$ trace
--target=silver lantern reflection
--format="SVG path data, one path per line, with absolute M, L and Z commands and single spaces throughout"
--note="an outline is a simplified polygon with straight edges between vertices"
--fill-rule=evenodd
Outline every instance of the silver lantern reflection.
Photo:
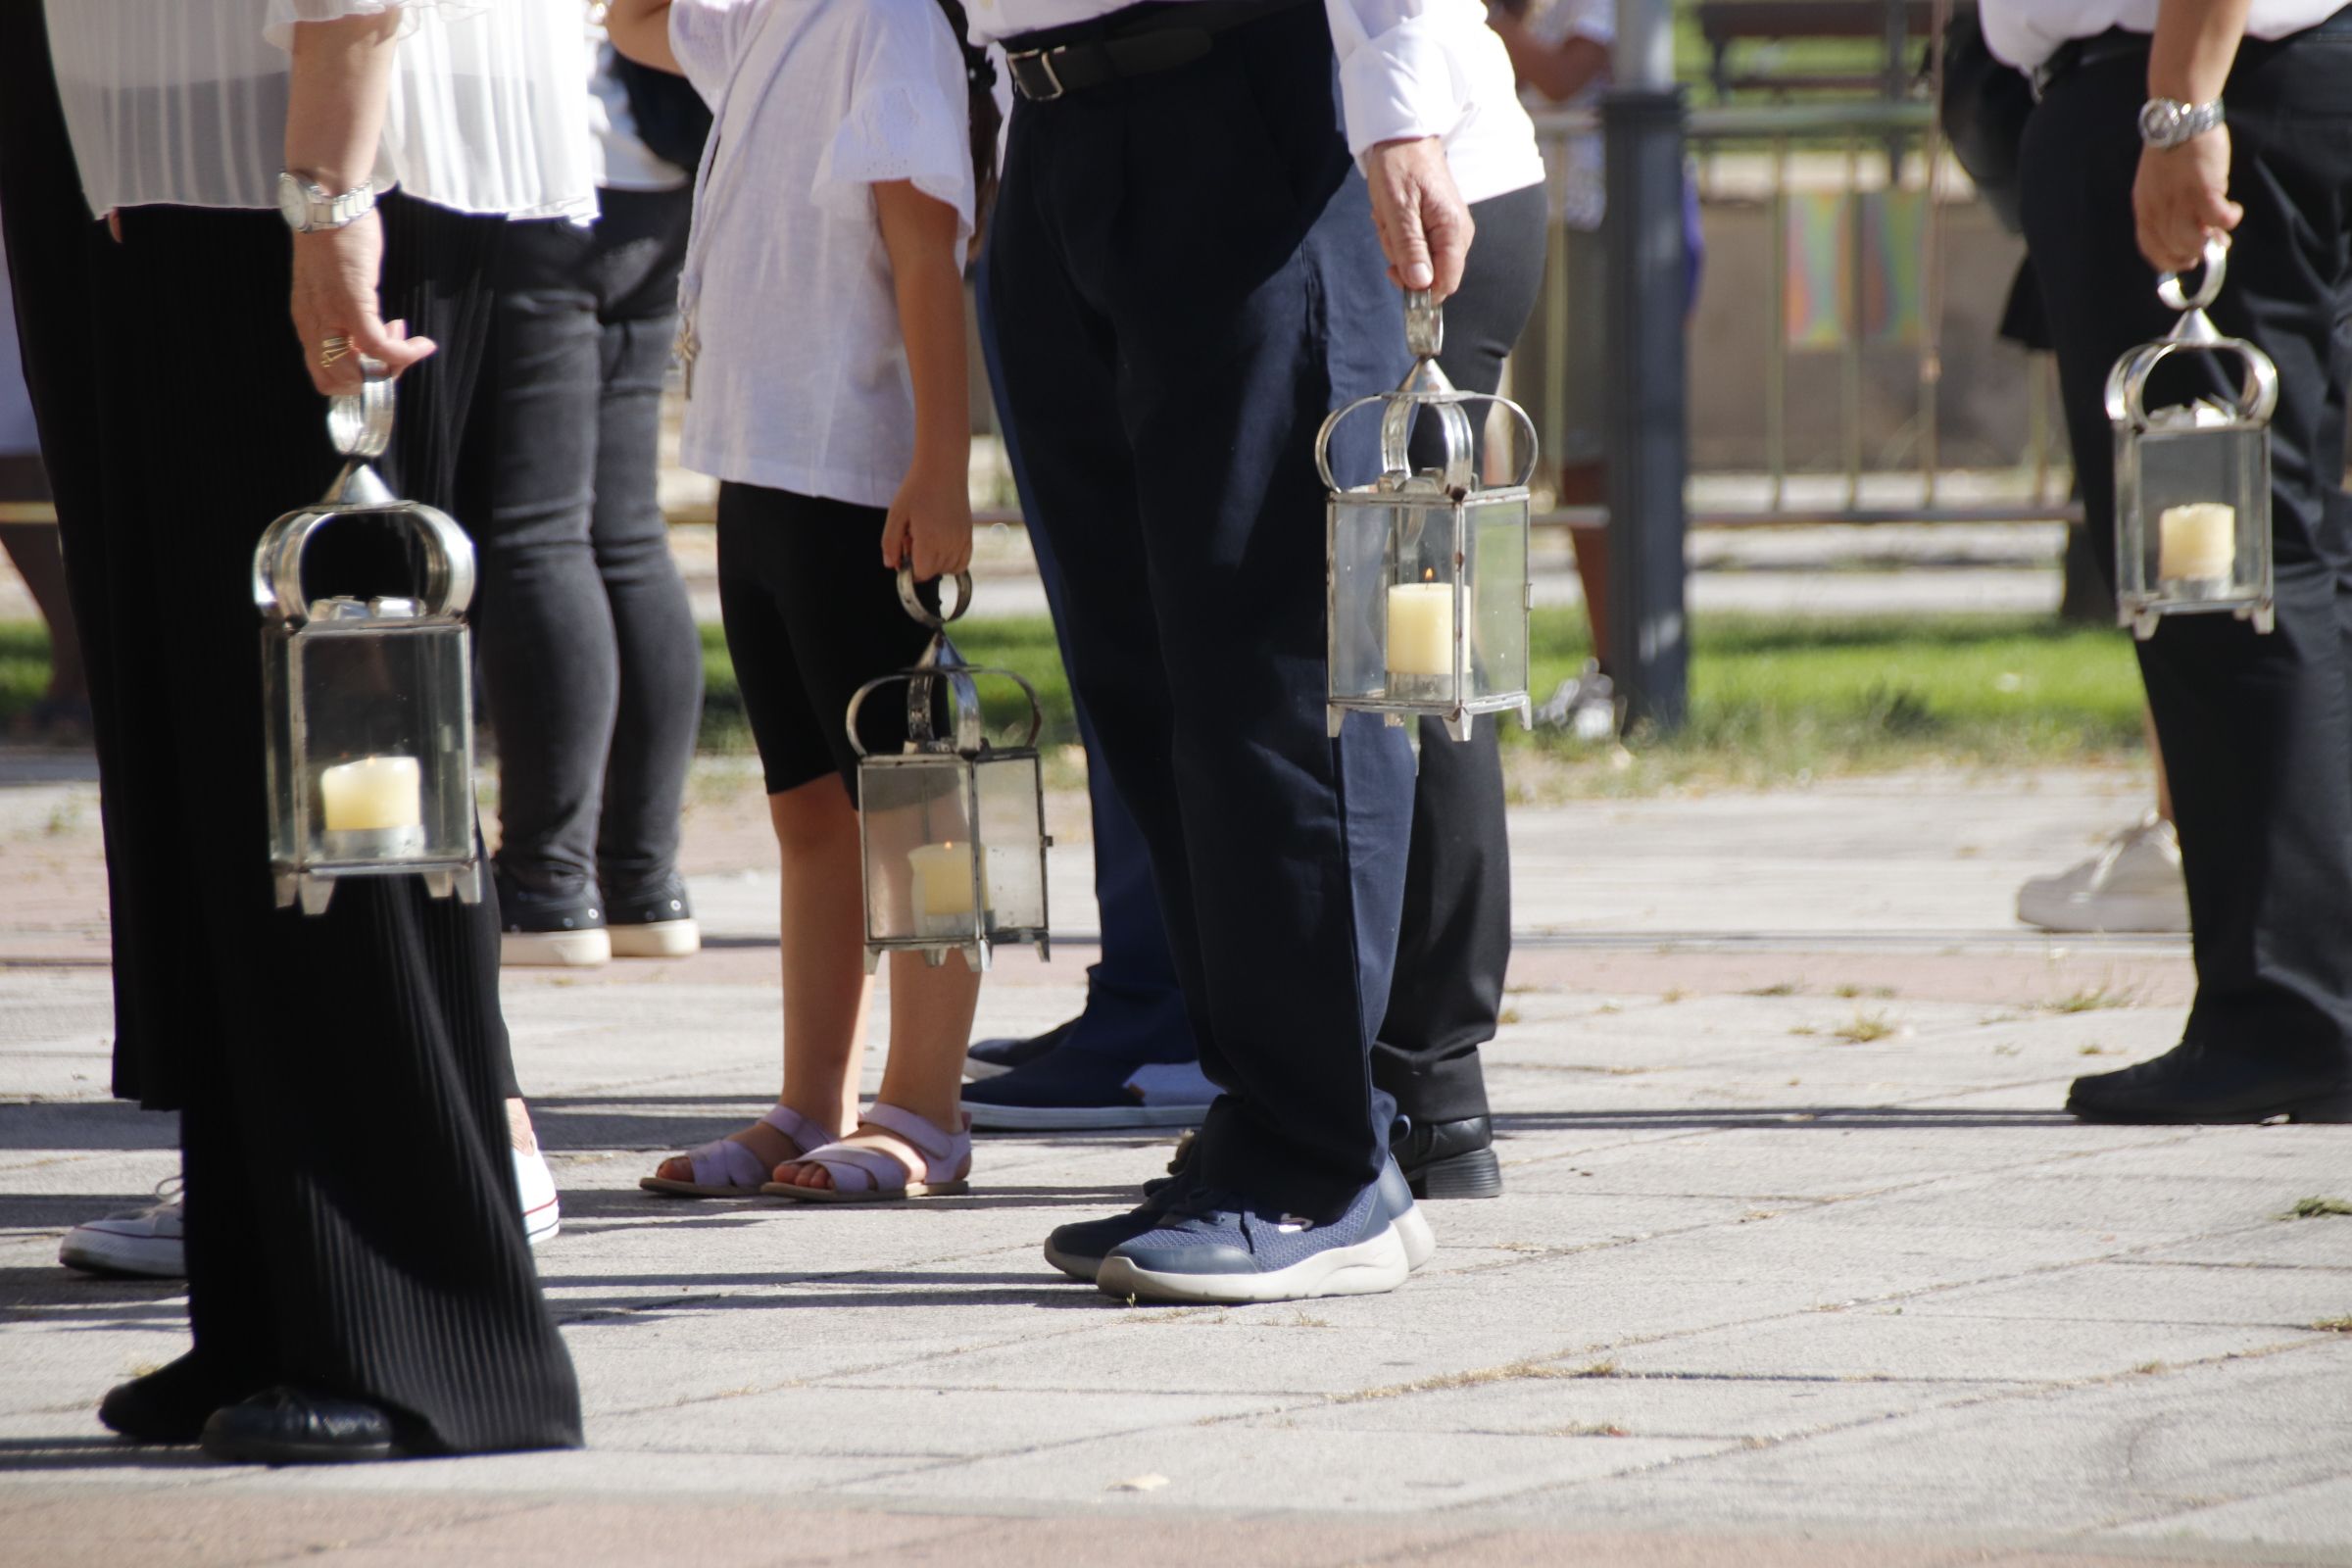
M 998 943 L 1033 943 L 1042 958 L 1050 956 L 1043 791 L 1036 742 L 1044 718 L 1033 687 L 1015 672 L 967 666 L 946 634 L 946 622 L 959 617 L 971 603 L 971 579 L 958 573 L 956 606 L 944 618 L 922 604 L 908 569 L 899 573 L 899 596 L 908 614 L 935 631 L 917 666 L 867 682 L 853 698 L 845 721 L 858 756 L 866 962 L 869 972 L 884 952 L 916 951 L 934 965 L 959 951 L 975 972 L 986 969 Z M 975 676 L 1007 678 L 1022 690 L 1030 711 L 1027 735 L 1017 746 L 997 746 L 986 735 Z M 905 685 L 906 741 L 898 754 L 868 753 L 858 732 L 862 706 L 883 688 Z
M 475 586 L 471 544 L 453 520 L 436 509 L 396 499 L 368 465 L 387 446 L 392 424 L 392 383 L 371 375 L 360 394 L 330 400 L 328 430 L 347 463 L 322 502 L 282 515 L 266 531 L 254 556 L 252 584 L 261 618 L 270 857 L 278 905 L 318 915 L 327 907 L 336 882 L 347 877 L 420 874 L 433 895 L 478 902 L 481 882 L 475 854 L 469 634 L 463 616 Z M 416 597 L 307 597 L 303 579 L 305 550 L 321 529 L 342 524 L 391 526 L 413 537 L 425 567 Z
M 2206 247 L 2202 284 L 2191 297 L 2173 273 L 2159 277 L 2159 297 L 2181 318 L 2167 337 L 2132 349 L 2116 363 L 2106 382 L 2105 404 L 2114 431 L 2118 619 L 2145 640 L 2165 614 L 2228 612 L 2269 633 L 2275 625 L 2268 422 L 2278 395 L 2274 362 L 2250 342 L 2221 335 L 2205 314 L 2226 278 L 2227 246 L 2211 240 Z M 2235 394 L 2149 409 L 2149 378 L 2168 362 L 2236 360 Z
M 1456 741 L 1470 738 L 1474 715 L 1515 710 L 1531 725 L 1528 662 L 1530 494 L 1526 483 L 1536 462 L 1535 430 L 1526 413 L 1507 399 L 1457 391 L 1438 367 L 1443 320 L 1427 290 L 1407 294 L 1406 331 L 1415 366 L 1396 392 L 1357 400 L 1328 416 L 1316 440 L 1316 461 L 1330 494 L 1327 524 L 1328 699 L 1330 733 L 1336 738 L 1348 711 L 1379 712 L 1392 725 L 1422 715 L 1442 718 Z M 1359 488 L 1342 488 L 1331 468 L 1331 441 L 1341 423 L 1361 409 L 1380 408 L 1380 476 Z M 1479 471 L 1477 429 L 1494 407 L 1507 411 L 1523 432 L 1515 478 L 1488 485 Z M 1438 464 L 1415 470 L 1408 448 L 1418 418 L 1435 420 Z

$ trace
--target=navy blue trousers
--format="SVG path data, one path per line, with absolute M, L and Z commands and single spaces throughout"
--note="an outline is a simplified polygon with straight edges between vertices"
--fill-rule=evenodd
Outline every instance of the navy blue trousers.
M 1322 498 L 1311 443 L 1329 409 L 1396 384 L 1406 368 L 1399 298 L 1386 279 L 1365 190 L 1341 134 L 1331 47 L 1320 9 L 1296 8 L 1224 34 L 1205 59 L 1099 92 L 1016 106 L 988 262 L 1007 421 L 1020 431 L 1032 512 L 1065 578 L 1062 635 L 1108 771 L 1144 837 L 1204 1071 L 1224 1091 L 1200 1131 L 1204 1180 L 1308 1215 L 1333 1212 L 1379 1172 L 1395 1104 L 1372 1086 L 1368 1053 L 1389 993 L 1410 828 L 1413 766 L 1402 733 L 1353 721 L 1337 742 L 1326 737 Z

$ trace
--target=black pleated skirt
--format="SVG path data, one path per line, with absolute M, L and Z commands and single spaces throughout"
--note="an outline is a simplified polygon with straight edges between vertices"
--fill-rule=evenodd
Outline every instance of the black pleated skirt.
M 118 1092 L 181 1113 L 195 1352 L 235 1385 L 288 1383 L 384 1405 L 416 1447 L 456 1452 L 577 1445 L 582 1439 L 576 1378 L 543 1298 L 519 1221 L 503 1102 L 508 1087 L 495 906 L 431 899 L 413 877 L 345 883 L 322 917 L 276 908 L 268 865 L 259 622 L 250 588 L 252 549 L 274 516 L 320 497 L 338 466 L 288 318 L 289 240 L 275 214 L 150 207 L 124 213 L 121 244 L 84 208 L 49 72 L 40 6 L 0 6 L 0 197 L 26 360 L 93 686 L 115 941 Z M 392 195 L 384 201 L 383 309 L 441 349 L 401 380 L 395 453 L 379 467 L 404 496 L 449 508 L 459 434 L 488 314 L 487 273 L 503 225 Z M 357 539 L 322 568 L 359 577 L 404 569 L 407 554 Z

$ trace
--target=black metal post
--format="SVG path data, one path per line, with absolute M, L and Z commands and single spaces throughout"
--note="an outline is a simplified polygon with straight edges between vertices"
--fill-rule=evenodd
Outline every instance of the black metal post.
M 1610 645 L 1606 652 L 1616 689 L 1626 698 L 1626 720 L 1669 732 L 1682 725 L 1688 712 L 1688 655 L 1685 602 L 1685 479 L 1687 470 L 1686 297 L 1687 259 L 1683 212 L 1686 106 L 1680 86 L 1616 88 L 1602 104 L 1608 198 L 1606 282 L 1606 310 L 1608 530 Z

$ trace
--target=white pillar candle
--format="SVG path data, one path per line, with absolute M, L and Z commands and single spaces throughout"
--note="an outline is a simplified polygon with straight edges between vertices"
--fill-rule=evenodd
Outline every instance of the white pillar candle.
M 1387 668 L 1396 675 L 1451 676 L 1455 668 L 1454 650 L 1455 615 L 1454 588 L 1451 583 L 1392 584 L 1387 596 Z
M 2159 516 L 2160 539 L 2158 576 L 2162 579 L 2229 579 L 2234 575 L 2236 551 L 2234 508 L 2220 503 L 2198 503 L 2166 508 Z
M 908 856 L 913 881 L 914 905 L 919 915 L 960 917 L 967 922 L 974 908 L 973 863 L 970 844 L 948 843 L 916 847 Z
M 329 832 L 397 830 L 421 825 L 421 786 L 419 761 L 415 758 L 393 756 L 368 758 L 324 768 L 319 775 L 324 829 Z

